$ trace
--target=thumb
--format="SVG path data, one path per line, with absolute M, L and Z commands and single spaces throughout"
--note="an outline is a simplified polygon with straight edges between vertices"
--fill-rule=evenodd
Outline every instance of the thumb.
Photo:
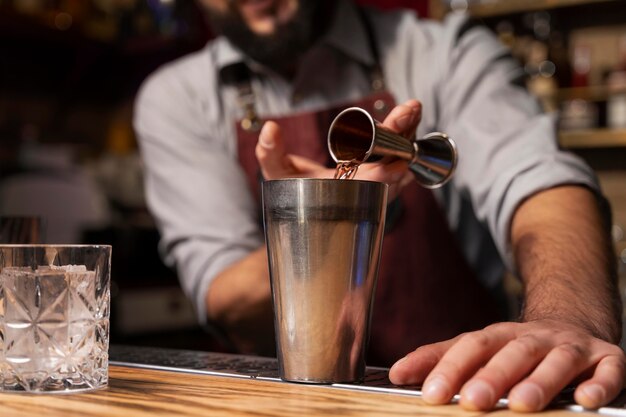
M 276 122 L 270 121 L 266 121 L 260 132 L 258 141 L 255 149 L 255 153 L 265 179 L 273 179 L 285 177 L 293 172 L 293 167 L 289 159 L 286 154 L 280 127 Z
M 385 119 L 383 123 L 384 126 L 408 138 L 413 137 L 421 119 L 421 103 L 416 100 L 409 100 L 403 104 L 396 106 Z

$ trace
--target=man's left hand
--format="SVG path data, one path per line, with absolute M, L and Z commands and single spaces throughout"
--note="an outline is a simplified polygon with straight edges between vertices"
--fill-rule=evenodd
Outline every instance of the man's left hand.
M 272 121 L 267 121 L 261 130 L 255 152 L 265 179 L 274 179 L 299 177 L 318 178 L 332 178 L 335 171 L 309 159 L 296 155 L 287 153 L 282 132 L 278 124 Z M 412 181 L 414 177 L 408 170 L 408 164 L 402 160 L 385 160 L 379 162 L 363 164 L 357 171 L 356 179 L 384 182 L 389 184 L 389 202 L 393 199 L 403 187 Z M 394 107 L 382 123 L 385 127 L 408 138 L 413 137 L 421 119 L 421 104 L 415 100 L 409 100 L 403 104 Z
M 575 391 L 574 397 L 576 402 L 586 408 L 592 409 L 605 405 L 617 396 L 623 387 L 626 374 L 626 357 L 620 347 L 597 338 L 579 327 L 565 322 L 554 320 L 540 320 L 520 323 L 507 322 L 491 325 L 482 330 L 464 334 L 450 340 L 421 347 L 400 360 L 391 368 L 389 378 L 395 384 L 423 384 L 423 399 L 430 404 L 443 404 L 449 402 L 456 393 L 460 393 L 460 406 L 472 410 L 490 410 L 501 397 L 507 396 L 510 410 L 530 412 L 543 410 L 561 390 L 574 381 L 580 382 Z

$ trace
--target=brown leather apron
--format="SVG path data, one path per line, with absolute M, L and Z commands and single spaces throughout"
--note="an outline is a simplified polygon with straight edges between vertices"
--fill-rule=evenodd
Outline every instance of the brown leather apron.
M 371 326 L 367 363 L 371 365 L 388 366 L 409 352 L 422 345 L 447 339 L 464 332 L 481 328 L 502 318 L 495 300 L 480 283 L 465 259 L 441 209 L 432 192 L 413 182 L 404 188 L 398 198 L 389 204 Z M 280 125 L 287 152 L 303 156 L 329 166 L 335 166 L 328 151 L 326 136 L 331 122 L 340 111 L 350 106 L 360 106 L 380 120 L 393 108 L 394 98 L 382 88 L 384 84 L 373 72 L 372 83 L 374 90 L 380 90 L 360 100 L 322 111 L 270 118 Z M 239 161 L 245 172 L 251 191 L 259 203 L 261 176 L 255 152 L 261 120 L 256 117 L 253 95 L 248 81 L 239 90 L 246 118 L 237 123 L 238 153 Z

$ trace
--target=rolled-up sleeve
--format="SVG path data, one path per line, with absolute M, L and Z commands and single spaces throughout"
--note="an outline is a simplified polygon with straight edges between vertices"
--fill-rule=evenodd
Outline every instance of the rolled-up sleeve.
M 460 155 L 457 172 L 452 185 L 469 198 L 478 219 L 487 225 L 502 257 L 510 268 L 514 267 L 509 240 L 510 225 L 515 211 L 522 201 L 535 193 L 558 185 L 573 184 L 585 185 L 599 194 L 598 185 L 592 170 L 577 156 L 559 149 L 555 125 L 555 115 L 543 114 L 537 101 L 523 87 L 523 71 L 510 55 L 508 50 L 485 28 L 471 24 L 465 17 L 452 16 L 448 24 L 452 29 L 447 31 L 447 47 L 440 57 L 442 68 L 446 68 L 437 84 L 437 92 L 441 128 L 456 139 Z
M 146 196 L 149 207 L 157 222 L 161 233 L 160 249 L 167 264 L 175 265 L 183 290 L 194 303 L 200 323 L 206 322 L 205 296 L 210 283 L 223 269 L 242 258 L 261 245 L 263 237 L 258 224 L 258 214 L 256 206 L 248 191 L 244 176 L 233 154 L 228 152 L 217 127 L 212 127 L 210 119 L 195 100 L 193 90 L 184 84 L 184 78 L 166 68 L 154 75 L 144 84 L 136 101 L 134 122 L 145 167 Z

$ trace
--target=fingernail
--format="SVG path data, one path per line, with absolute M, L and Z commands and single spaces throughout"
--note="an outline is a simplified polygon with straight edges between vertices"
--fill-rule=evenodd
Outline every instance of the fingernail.
M 601 386 L 596 384 L 593 384 L 585 386 L 581 389 L 582 394 L 588 398 L 589 402 L 596 404 L 603 404 L 606 397 L 606 393 L 605 389 Z
M 405 356 L 397 361 L 393 364 L 389 371 L 389 373 L 390 377 L 393 373 L 394 379 L 394 383 L 399 384 L 405 384 L 409 383 L 408 378 L 404 377 L 398 377 L 398 376 L 394 374 L 397 372 L 397 368 L 400 367 L 402 363 L 407 361 L 408 357 L 409 356 Z
M 463 403 L 471 405 L 478 410 L 485 410 L 493 407 L 495 400 L 495 393 L 492 387 L 484 381 L 480 380 L 476 380 L 468 383 L 463 389 L 461 395 Z
M 406 129 L 410 126 L 413 121 L 416 114 L 416 109 L 412 108 L 410 112 L 402 116 L 395 121 L 396 128 L 401 131 L 405 130 Z
M 436 377 L 429 380 L 424 386 L 422 391 L 424 400 L 428 403 L 435 404 L 439 404 L 447 402 L 450 398 L 450 390 L 449 385 L 445 379 L 441 377 Z
M 406 104 L 413 110 L 413 112 L 417 113 L 420 109 L 422 104 L 418 103 L 411 101 L 410 101 Z
M 515 410 L 524 411 L 538 411 L 543 405 L 543 394 L 540 388 L 535 383 L 524 383 L 514 389 L 509 396 L 509 406 Z
M 267 124 L 265 124 L 262 129 L 259 136 L 259 143 L 263 148 L 270 149 L 274 148 L 275 144 L 275 142 L 272 136 L 266 132 L 267 130 Z

